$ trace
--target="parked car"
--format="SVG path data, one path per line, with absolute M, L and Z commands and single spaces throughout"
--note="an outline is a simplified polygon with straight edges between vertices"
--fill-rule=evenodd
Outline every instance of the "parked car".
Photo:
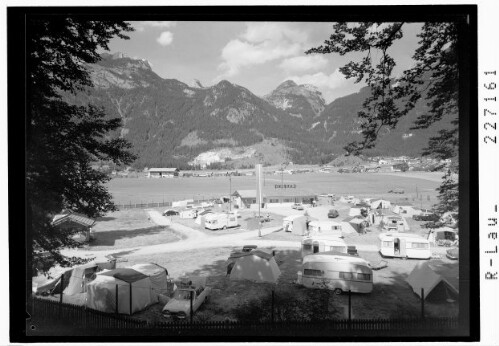
M 436 222 L 440 220 L 440 218 L 439 216 L 435 214 L 431 214 L 423 213 L 424 214 L 417 215 L 413 215 L 413 219 L 417 221 L 425 221 Z
M 327 215 L 328 215 L 328 218 L 335 218 L 339 216 L 339 214 L 337 210 L 336 209 L 333 209 L 329 210 L 329 211 Z
M 300 203 L 295 203 L 292 207 L 293 209 L 300 210 L 304 210 L 304 206 Z
M 165 216 L 172 216 L 179 215 L 179 212 L 175 210 L 171 209 L 168 209 L 164 211 L 162 215 Z
M 406 192 L 402 189 L 398 188 L 394 189 L 391 190 L 387 192 L 389 193 L 399 194 L 403 194 Z
M 444 226 L 444 224 L 438 221 L 430 221 L 430 222 L 423 224 L 419 227 L 424 228 L 430 228 L 428 229 L 440 228 Z
M 257 216 L 257 218 L 259 217 L 262 222 L 270 222 L 271 220 L 270 216 L 268 213 L 267 215 L 263 215 Z
M 183 285 L 175 291 L 173 298 L 166 304 L 162 311 L 163 316 L 168 318 L 183 319 L 190 317 L 191 310 L 190 307 L 191 295 L 192 297 L 192 309 L 193 313 L 197 311 L 204 302 L 207 301 L 212 288 L 204 286 L 205 282 L 195 283 L 190 282 L 186 287 Z

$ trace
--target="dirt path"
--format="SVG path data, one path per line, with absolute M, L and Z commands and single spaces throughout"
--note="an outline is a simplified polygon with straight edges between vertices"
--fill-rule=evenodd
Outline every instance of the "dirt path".
M 158 211 L 152 210 L 146 210 L 149 215 L 150 219 L 155 223 L 160 226 L 167 226 L 176 232 L 180 233 L 186 238 L 190 240 L 203 239 L 209 236 L 204 233 L 199 231 L 183 225 L 177 223 L 173 223 L 170 218 L 166 217 L 162 215 Z
M 93 251 L 74 249 L 66 249 L 61 252 L 67 256 L 78 256 L 95 257 L 96 260 L 104 260 L 106 255 L 116 254 L 143 255 L 172 252 L 179 252 L 197 249 L 216 247 L 229 247 L 233 246 L 237 247 L 249 244 L 254 244 L 260 246 L 273 247 L 300 248 L 300 242 L 292 241 L 268 240 L 263 237 L 282 228 L 282 227 L 261 228 L 262 239 L 251 239 L 258 236 L 258 231 L 247 231 L 243 233 L 231 234 L 216 236 L 211 236 L 199 231 L 183 225 L 171 222 L 169 218 L 162 216 L 159 212 L 152 210 L 148 210 L 151 220 L 155 223 L 161 226 L 166 226 L 183 235 L 185 239 L 172 243 L 158 244 L 134 248 L 112 249 Z

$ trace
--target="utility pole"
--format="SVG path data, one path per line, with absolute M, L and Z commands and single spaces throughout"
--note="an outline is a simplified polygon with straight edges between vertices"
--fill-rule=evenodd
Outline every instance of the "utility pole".
M 231 212 L 231 175 L 229 172 L 227 173 L 229 177 L 229 212 Z

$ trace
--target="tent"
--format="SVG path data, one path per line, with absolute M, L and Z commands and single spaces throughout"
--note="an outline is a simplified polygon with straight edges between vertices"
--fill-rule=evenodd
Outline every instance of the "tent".
M 168 294 L 168 273 L 167 269 L 163 267 L 153 263 L 147 263 L 143 264 L 136 264 L 130 268 L 149 277 L 151 281 L 152 292 L 155 297 L 159 294 Z
M 365 233 L 365 230 L 368 228 L 369 224 L 370 223 L 363 218 L 355 217 L 351 217 L 346 219 L 343 221 L 347 222 L 354 228 L 357 233 Z
M 456 300 L 459 294 L 459 288 L 458 277 L 459 269 L 456 265 L 446 264 L 440 261 L 433 262 L 422 262 L 418 263 L 406 280 L 417 295 L 421 298 L 421 289 L 424 288 L 424 298 L 430 301 L 442 301 L 451 299 Z
M 64 275 L 64 281 L 69 280 L 66 288 L 64 289 L 63 294 L 68 295 L 74 295 L 80 293 L 84 293 L 86 290 L 86 285 L 95 278 L 95 275 L 98 269 L 98 265 L 94 263 L 91 263 L 75 267 L 74 267 L 70 276 Z
M 272 283 L 276 282 L 281 273 L 278 267 L 274 257 L 270 254 L 261 250 L 256 249 L 238 258 L 235 262 L 230 274 L 230 280 L 248 280 L 261 283 L 263 282 Z
M 454 241 L 458 238 L 457 233 L 455 230 L 449 227 L 440 227 L 442 228 L 433 229 L 428 238 L 429 241 L 435 243 L 440 240 L 445 240 Z
M 383 200 L 379 199 L 381 200 L 378 200 L 371 202 L 371 209 L 386 209 L 391 208 L 391 204 L 389 201 Z
M 92 309 L 109 313 L 114 313 L 116 312 L 130 315 L 144 309 L 148 306 L 157 302 L 154 295 L 150 277 L 135 270 L 130 268 L 118 268 L 120 269 L 110 270 L 96 276 L 96 279 L 91 282 L 87 285 L 87 293 L 86 306 Z
M 307 233 L 307 216 L 303 215 L 290 215 L 292 216 L 288 216 L 283 219 L 283 229 L 287 232 L 291 232 L 298 235 L 303 235 Z

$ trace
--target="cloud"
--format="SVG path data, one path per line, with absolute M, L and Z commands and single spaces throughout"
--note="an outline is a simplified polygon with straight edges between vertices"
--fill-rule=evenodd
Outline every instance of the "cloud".
M 176 26 L 177 22 L 173 21 L 141 21 L 137 22 L 132 22 L 132 24 L 137 31 L 142 32 L 144 31 L 146 27 L 159 28 L 171 28 Z
M 163 46 L 167 46 L 171 44 L 173 40 L 173 33 L 172 33 L 168 31 L 164 31 L 166 32 L 162 32 L 158 38 L 156 40 L 159 44 Z
M 240 72 L 242 68 L 261 64 L 282 58 L 293 56 L 301 53 L 304 49 L 303 47 L 307 39 L 307 34 L 296 27 L 289 23 L 247 23 L 245 32 L 236 39 L 229 41 L 222 50 L 221 57 L 223 61 L 219 64 L 218 68 L 222 71 L 222 75 L 216 77 L 219 79 L 236 75 Z
M 293 76 L 285 78 L 285 80 L 292 80 L 298 84 L 312 84 L 320 89 L 327 103 L 338 97 L 344 96 L 357 90 L 364 85 L 362 84 L 355 85 L 353 80 L 347 80 L 341 72 L 337 69 L 329 75 L 323 72 L 319 72 L 314 74 L 307 74 L 299 76 Z
M 309 55 L 307 56 L 300 56 L 296 57 L 288 58 L 282 61 L 279 65 L 280 68 L 289 73 L 292 72 L 297 72 L 314 71 L 319 70 L 323 68 L 328 64 L 328 60 L 324 56 L 320 55 Z
M 303 31 L 289 23 L 269 22 L 260 23 L 258 22 L 254 22 L 250 23 L 247 23 L 246 31 L 240 36 L 250 42 L 256 43 L 264 41 L 271 41 L 276 42 L 284 40 L 288 40 L 294 42 L 303 43 L 307 41 L 308 35 Z

